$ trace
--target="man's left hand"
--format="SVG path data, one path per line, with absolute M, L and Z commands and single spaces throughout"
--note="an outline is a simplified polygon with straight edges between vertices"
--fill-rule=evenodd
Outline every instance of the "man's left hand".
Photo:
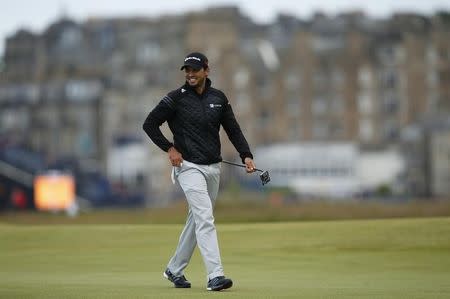
M 256 171 L 256 167 L 254 162 L 252 158 L 247 157 L 246 159 L 245 157 L 244 163 L 245 161 L 246 171 L 248 173 L 252 173 Z

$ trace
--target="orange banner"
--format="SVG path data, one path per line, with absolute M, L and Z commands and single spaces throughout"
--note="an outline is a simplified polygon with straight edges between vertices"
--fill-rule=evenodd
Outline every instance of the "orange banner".
M 69 175 L 55 173 L 57 174 L 52 174 L 40 175 L 35 178 L 34 185 L 34 193 L 35 205 L 38 210 L 49 210 L 53 211 L 58 210 L 66 210 L 75 202 L 75 182 L 73 176 Z

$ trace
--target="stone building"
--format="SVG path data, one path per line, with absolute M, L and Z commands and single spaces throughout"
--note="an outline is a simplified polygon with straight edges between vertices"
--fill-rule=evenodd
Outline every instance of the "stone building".
M 183 15 L 154 18 L 92 18 L 80 24 L 65 17 L 58 20 L 40 34 L 19 30 L 7 39 L 4 59 L 5 65 L 0 77 L 0 136 L 21 139 L 34 149 L 46 152 L 50 157 L 73 156 L 87 166 L 94 166 L 115 180 L 119 178 L 132 185 L 142 180 L 146 181 L 148 192 L 169 190 L 166 156 L 150 143 L 140 127 L 147 114 L 167 92 L 180 86 L 185 78 L 179 70 L 182 59 L 187 52 L 199 49 L 209 57 L 214 85 L 225 91 L 252 147 L 276 143 L 311 141 L 355 142 L 362 148 L 376 149 L 401 144 L 402 129 L 419 124 L 422 118 L 450 114 L 450 42 L 448 17 L 445 13 L 427 17 L 411 14 L 398 14 L 383 20 L 374 20 L 357 11 L 332 17 L 318 13 L 307 21 L 281 14 L 272 24 L 256 24 L 235 7 L 217 7 Z M 125 139 L 134 151 L 138 145 L 147 158 L 125 177 L 111 166 L 118 152 L 126 156 Z M 237 153 L 222 133 L 223 157 L 236 160 Z

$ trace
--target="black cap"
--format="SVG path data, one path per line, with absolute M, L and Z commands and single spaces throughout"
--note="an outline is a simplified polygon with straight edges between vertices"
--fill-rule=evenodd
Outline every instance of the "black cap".
M 183 65 L 181 68 L 182 71 L 185 67 L 191 67 L 195 70 L 199 70 L 202 68 L 208 68 L 208 61 L 207 57 L 203 54 L 198 52 L 194 52 L 189 54 L 185 57 Z

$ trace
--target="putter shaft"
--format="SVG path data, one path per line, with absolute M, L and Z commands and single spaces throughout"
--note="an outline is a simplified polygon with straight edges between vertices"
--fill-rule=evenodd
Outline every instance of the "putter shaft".
M 246 168 L 246 166 L 241 164 L 236 163 L 225 160 L 222 160 L 222 162 L 228 164 L 244 168 Z M 255 169 L 255 170 L 260 172 L 264 172 L 263 170 L 256 168 Z

